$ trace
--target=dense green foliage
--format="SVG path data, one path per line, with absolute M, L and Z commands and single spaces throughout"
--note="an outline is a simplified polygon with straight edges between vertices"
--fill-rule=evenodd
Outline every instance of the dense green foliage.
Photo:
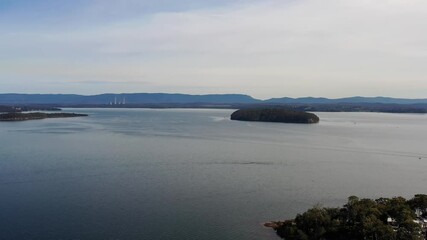
M 413 221 L 427 217 L 427 195 L 419 194 L 410 200 L 407 200 L 401 197 L 390 198 L 382 198 L 374 200 L 368 199 L 360 199 L 354 196 L 348 198 L 348 203 L 341 208 L 327 208 L 316 206 L 302 214 L 298 214 L 294 220 L 288 220 L 284 222 L 278 222 L 274 224 L 274 228 L 279 236 L 288 240 L 318 240 L 323 239 L 328 240 L 357 240 L 361 239 L 384 240 L 418 240 L 425 239 L 425 224 Z
M 27 113 L 13 112 L 15 113 L 10 112 L 12 113 L 8 113 L 0 114 L 0 121 L 18 121 L 31 120 L 35 120 L 49 118 L 57 118 L 76 117 L 87 116 L 86 114 L 66 113 L 43 113 L 41 112 Z
M 319 122 L 319 118 L 314 114 L 301 111 L 295 111 L 287 109 L 279 108 L 255 108 L 251 109 L 243 109 L 235 111 L 231 116 L 231 120 L 252 121 L 272 122 L 295 123 L 315 123 Z

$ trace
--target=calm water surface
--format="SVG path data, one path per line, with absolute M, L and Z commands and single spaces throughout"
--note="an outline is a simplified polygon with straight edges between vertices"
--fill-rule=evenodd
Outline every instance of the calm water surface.
M 410 197 L 416 193 L 427 193 L 427 115 L 368 113 L 318 113 L 321 123 L 312 125 L 242 122 L 227 120 L 232 110 L 207 110 L 89 109 L 65 109 L 69 111 L 91 114 L 85 118 L 59 119 L 6 123 L 0 122 L 0 240 L 39 239 L 48 240 L 83 239 L 117 240 L 138 239 L 156 240 L 161 239 L 234 240 L 277 239 L 272 231 L 261 226 L 264 221 L 288 218 L 318 203 L 333 207 L 343 204 L 350 195 L 373 198 L 399 195 Z

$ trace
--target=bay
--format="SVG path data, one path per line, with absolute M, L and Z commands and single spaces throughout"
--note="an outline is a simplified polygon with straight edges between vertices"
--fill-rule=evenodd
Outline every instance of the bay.
M 411 197 L 417 193 L 427 193 L 427 140 L 427 115 L 372 113 L 316 113 L 321 119 L 320 123 L 309 125 L 230 121 L 231 110 L 199 109 L 64 109 L 65 112 L 87 113 L 90 117 L 0 123 L 0 239 L 124 239 L 278 239 L 272 230 L 262 227 L 263 222 L 288 218 L 318 203 L 328 206 L 341 206 L 350 195 L 373 198 L 398 196 Z

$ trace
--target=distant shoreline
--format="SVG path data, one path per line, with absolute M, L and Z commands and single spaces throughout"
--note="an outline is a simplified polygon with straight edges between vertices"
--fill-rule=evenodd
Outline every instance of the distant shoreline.
M 187 109 L 191 108 L 198 109 L 234 109 L 267 108 L 282 108 L 294 111 L 317 112 L 369 112 L 392 113 L 406 113 L 427 114 L 427 104 L 397 104 L 375 103 L 304 103 L 306 104 L 298 103 L 214 103 L 143 103 L 139 104 L 135 103 L 117 104 L 109 105 L 111 104 L 35 104 L 29 103 L 27 104 L 0 104 L 0 112 L 15 112 L 38 111 L 60 111 L 60 108 L 137 108 L 160 109 L 171 109 L 180 108 Z
M 292 98 L 288 97 L 274 98 L 262 100 L 245 94 L 204 94 L 196 95 L 192 94 L 170 93 L 109 93 L 93 95 L 63 94 L 36 94 L 0 93 L 0 112 L 11 112 L 6 109 L 12 108 L 18 111 L 28 111 L 32 110 L 41 111 L 48 109 L 54 110 L 58 108 L 72 107 L 73 108 L 152 108 L 156 109 L 171 108 L 197 108 L 220 109 L 238 109 L 271 107 L 286 108 L 294 111 L 317 112 L 373 112 L 396 113 L 427 113 L 427 98 L 412 99 L 406 98 L 378 97 L 364 97 L 358 96 L 332 99 L 321 97 L 308 97 Z
M 45 113 L 41 112 L 25 113 L 13 112 L 15 113 L 6 113 L 0 114 L 0 121 L 4 121 L 11 122 L 19 121 L 38 120 L 50 118 L 62 118 L 79 117 L 83 117 L 88 116 L 87 114 L 67 113 Z
M 259 108 L 284 108 L 296 111 L 315 112 L 367 112 L 390 113 L 406 113 L 427 114 L 427 104 L 405 105 L 407 104 L 370 104 L 366 103 L 364 104 L 138 104 L 112 105 L 94 105 L 90 104 L 86 105 L 55 105 L 56 107 L 63 108 L 112 108 L 117 109 L 124 108 L 163 109 L 174 109 L 178 108 L 187 109 L 229 109 L 234 110 L 238 109 Z

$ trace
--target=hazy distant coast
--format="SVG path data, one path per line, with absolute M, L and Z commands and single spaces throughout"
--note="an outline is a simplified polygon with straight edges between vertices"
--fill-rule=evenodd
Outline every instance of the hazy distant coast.
M 134 104 L 162 104 L 166 103 L 175 104 L 202 103 L 206 104 L 210 103 L 221 104 L 236 104 L 240 103 L 251 104 L 259 103 L 272 104 L 356 104 L 366 103 L 389 104 L 427 104 L 427 98 L 421 99 L 411 99 L 384 97 L 352 97 L 335 99 L 310 97 L 294 98 L 285 97 L 281 98 L 273 98 L 265 100 L 256 99 L 248 95 L 240 94 L 206 94 L 202 95 L 180 94 L 158 93 L 126 93 L 114 94 L 110 93 L 94 95 L 62 94 L 6 94 L 0 94 L 0 104 L 100 104 L 111 105 Z
M 352 97 L 335 99 L 307 97 L 301 98 L 273 98 L 265 100 L 256 99 L 248 95 L 238 94 L 211 94 L 201 95 L 179 94 L 155 93 L 123 93 L 119 94 L 80 95 L 72 94 L 0 94 L 0 105 L 11 107 L 18 107 L 25 111 L 25 108 L 31 109 L 35 106 L 47 108 L 51 107 L 102 108 L 210 108 L 233 109 L 240 109 L 258 107 L 286 107 L 298 111 L 323 112 L 377 112 L 400 113 L 427 113 L 427 99 L 410 99 L 379 97 Z

